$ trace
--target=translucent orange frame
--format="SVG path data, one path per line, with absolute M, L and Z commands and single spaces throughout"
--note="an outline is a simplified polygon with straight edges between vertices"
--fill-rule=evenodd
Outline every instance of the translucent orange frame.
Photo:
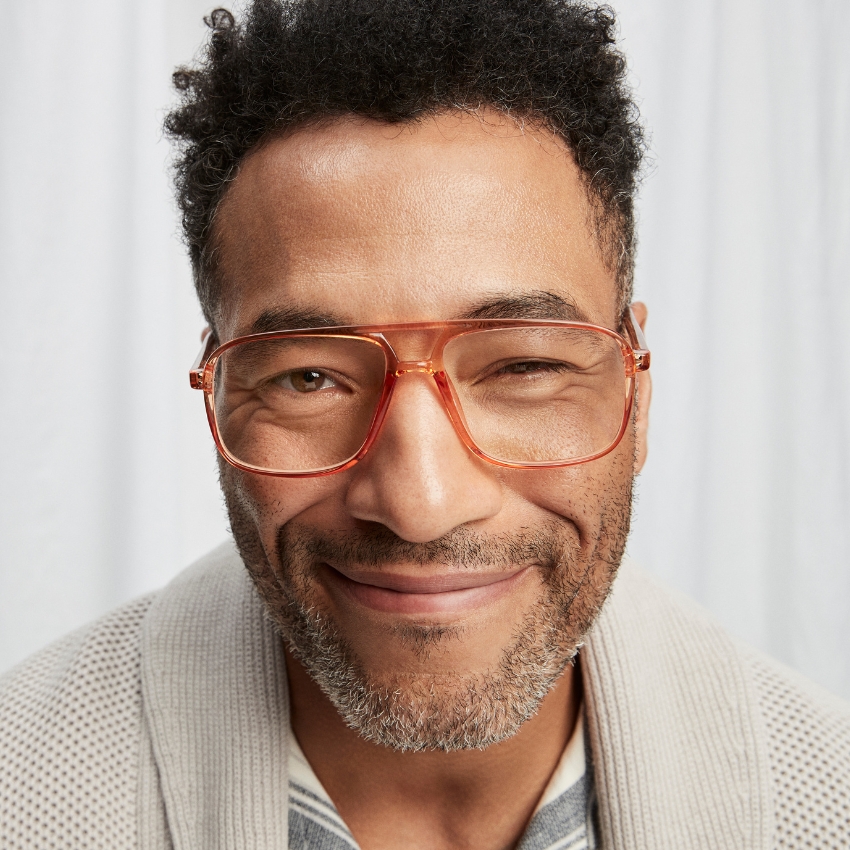
M 471 452 L 487 462 L 506 468 L 552 468 L 576 465 L 594 460 L 607 454 L 617 446 L 625 433 L 632 412 L 636 374 L 649 368 L 650 352 L 633 311 L 630 307 L 622 322 L 629 340 L 607 328 L 591 324 L 561 320 L 505 319 L 457 320 L 376 325 L 318 327 L 260 333 L 235 338 L 213 349 L 214 339 L 209 331 L 204 338 L 201 350 L 189 374 L 191 388 L 203 390 L 208 421 L 219 453 L 232 466 L 249 472 L 277 477 L 298 478 L 326 476 L 350 468 L 364 456 L 377 438 L 390 403 L 395 383 L 400 376 L 413 372 L 421 372 L 431 376 L 435 381 L 446 412 L 458 436 Z M 616 438 L 604 449 L 592 455 L 567 461 L 547 462 L 507 462 L 489 456 L 478 447 L 468 432 L 454 397 L 451 385 L 442 367 L 442 352 L 448 341 L 461 334 L 480 330 L 512 327 L 556 327 L 594 330 L 614 339 L 620 346 L 624 360 L 625 376 L 630 382 L 625 401 L 623 418 Z M 231 455 L 220 438 L 213 400 L 215 366 L 224 351 L 248 341 L 271 340 L 309 335 L 313 336 L 330 335 L 368 340 L 382 348 L 386 357 L 387 371 L 381 396 L 364 443 L 354 456 L 339 464 L 317 470 L 290 472 L 275 471 L 243 463 Z M 384 334 L 389 331 L 443 331 L 434 344 L 429 359 L 401 362 Z

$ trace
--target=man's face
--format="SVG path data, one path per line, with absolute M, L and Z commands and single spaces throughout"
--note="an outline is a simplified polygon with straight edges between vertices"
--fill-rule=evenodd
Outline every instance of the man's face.
M 403 749 L 483 747 L 517 731 L 565 668 L 605 598 L 626 542 L 636 445 L 631 428 L 615 451 L 591 463 L 560 469 L 504 469 L 474 457 L 455 434 L 431 377 L 417 372 L 399 380 L 380 435 L 365 457 L 350 470 L 313 479 L 284 479 L 248 474 L 222 464 L 222 480 L 237 544 L 290 648 L 348 722 L 369 739 Z M 590 208 L 578 172 L 564 146 L 546 131 L 519 127 L 497 113 L 445 114 L 414 125 L 388 125 L 353 117 L 306 128 L 265 143 L 246 160 L 224 201 L 217 219 L 223 286 L 217 333 L 222 342 L 254 331 L 322 323 L 349 325 L 441 320 L 461 317 L 568 318 L 618 328 L 618 292 L 591 230 Z M 428 357 L 427 343 L 412 337 L 398 353 L 405 361 Z

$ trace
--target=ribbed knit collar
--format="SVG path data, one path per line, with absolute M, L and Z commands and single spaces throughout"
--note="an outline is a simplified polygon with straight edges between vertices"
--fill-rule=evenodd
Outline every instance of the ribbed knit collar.
M 581 654 L 587 716 L 600 808 L 602 846 L 619 850 L 681 850 L 686 848 L 764 850 L 774 847 L 774 816 L 767 737 L 747 663 L 734 641 L 693 602 L 658 585 L 645 573 L 625 560 L 612 593 Z
M 262 604 L 233 546 L 224 545 L 179 576 L 154 600 L 143 625 L 141 651 L 143 705 L 158 769 L 174 850 L 281 850 L 287 844 L 289 703 L 282 642 L 264 615 Z
M 599 799 L 603 847 L 621 850 L 687 850 L 691 848 L 765 850 L 772 846 L 773 829 L 767 745 L 748 671 L 731 639 L 689 602 L 673 598 L 630 564 L 624 562 L 612 594 L 581 653 L 588 724 Z M 228 543 L 185 572 L 161 592 L 145 618 L 142 639 L 143 703 L 175 850 L 281 850 L 287 843 L 288 778 L 287 763 L 288 695 L 282 645 L 232 544 Z

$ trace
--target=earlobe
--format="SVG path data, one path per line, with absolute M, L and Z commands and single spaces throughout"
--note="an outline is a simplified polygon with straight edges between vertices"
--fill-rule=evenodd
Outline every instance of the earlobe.
M 645 463 L 648 450 L 648 428 L 649 410 L 652 392 L 651 376 L 649 372 L 640 372 L 636 377 L 637 381 L 635 427 L 636 444 L 635 451 L 635 475 L 641 471 Z M 641 302 L 635 302 L 632 306 L 634 314 L 640 325 L 641 329 L 645 331 L 648 312 L 646 306 Z

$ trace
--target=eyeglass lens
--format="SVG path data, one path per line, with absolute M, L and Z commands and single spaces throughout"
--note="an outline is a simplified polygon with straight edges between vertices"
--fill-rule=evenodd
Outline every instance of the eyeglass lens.
M 552 463 L 584 458 L 608 449 L 618 436 L 628 398 L 629 386 L 620 345 L 613 338 L 591 329 L 526 327 L 473 330 L 450 339 L 443 350 L 443 366 L 455 403 L 471 439 L 482 452 L 496 460 L 511 463 Z M 248 341 L 227 349 L 217 362 L 213 385 L 213 400 L 219 438 L 233 458 L 252 467 L 279 472 L 314 472 L 344 464 L 362 449 L 381 400 L 388 367 L 384 349 L 369 338 L 319 335 Z

